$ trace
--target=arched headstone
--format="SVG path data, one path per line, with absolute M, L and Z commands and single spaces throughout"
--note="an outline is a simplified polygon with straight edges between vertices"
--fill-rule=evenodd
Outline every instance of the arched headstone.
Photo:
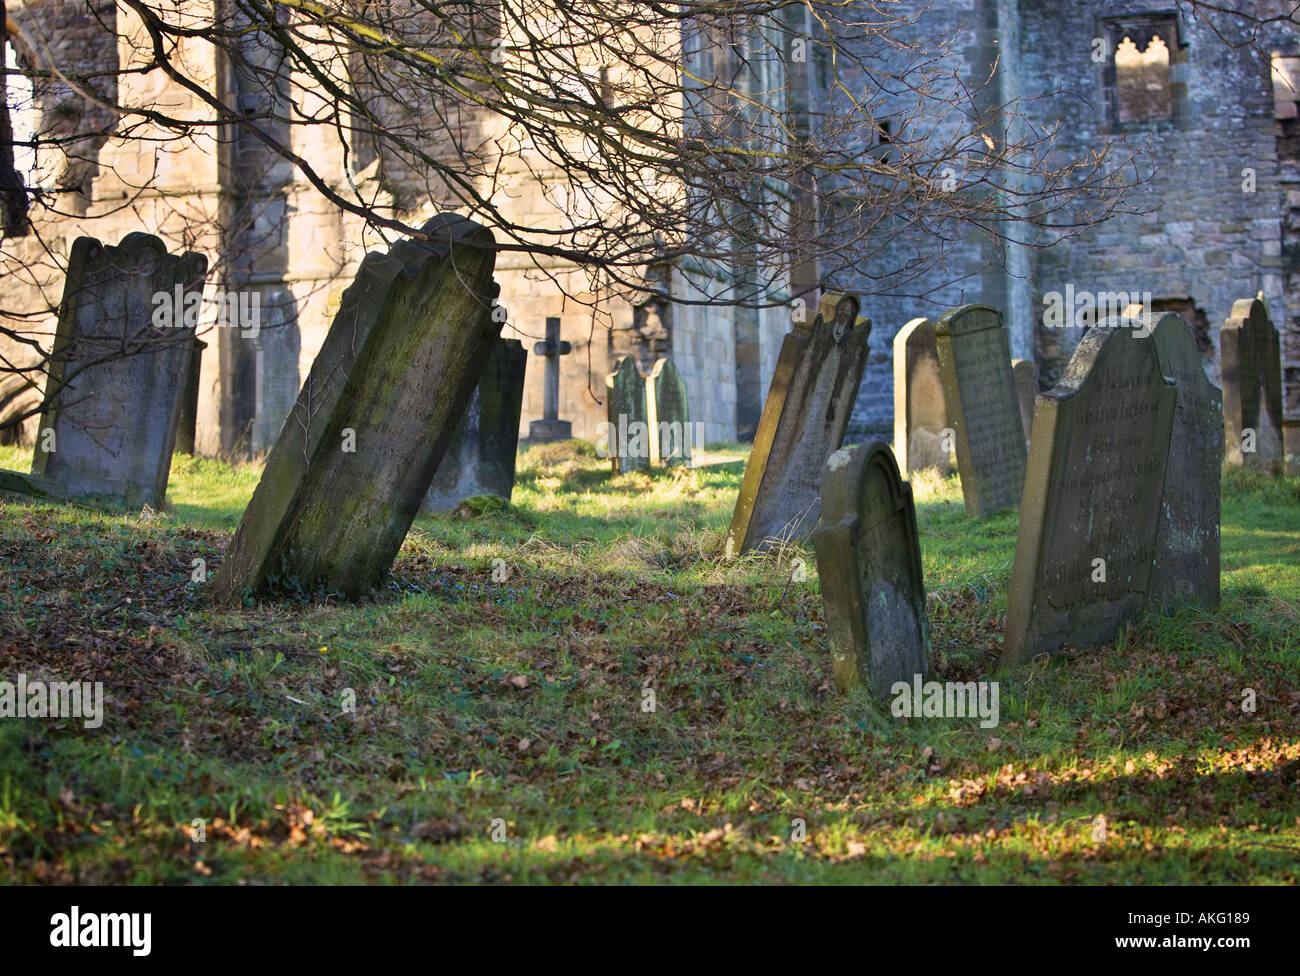
M 879 441 L 834 452 L 826 462 L 822 488 L 822 522 L 813 535 L 828 639 L 831 645 L 835 682 L 842 691 L 865 682 L 877 696 L 888 695 L 894 683 L 930 673 L 930 640 L 917 525 L 910 486 L 902 479 L 889 446 Z

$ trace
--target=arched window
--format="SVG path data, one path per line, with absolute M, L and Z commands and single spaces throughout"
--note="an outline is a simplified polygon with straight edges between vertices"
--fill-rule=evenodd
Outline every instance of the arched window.
M 38 124 L 38 111 L 35 104 L 32 80 L 26 69 L 20 63 L 19 56 L 12 43 L 6 39 L 5 46 L 5 82 L 6 104 L 12 130 L 14 167 L 22 177 L 25 186 L 37 185 L 37 179 L 35 138 Z
M 37 184 L 35 137 L 38 118 L 31 78 L 19 63 L 18 55 L 12 44 L 5 39 L 3 85 L 0 90 L 3 94 L 4 112 L 0 119 L 0 226 L 7 237 L 25 236 L 29 229 L 27 188 Z
M 1105 22 L 1106 52 L 1104 70 L 1109 119 L 1112 125 L 1146 124 L 1178 119 L 1186 88 L 1186 49 L 1182 42 L 1177 17 L 1169 14 L 1154 14 L 1119 18 Z

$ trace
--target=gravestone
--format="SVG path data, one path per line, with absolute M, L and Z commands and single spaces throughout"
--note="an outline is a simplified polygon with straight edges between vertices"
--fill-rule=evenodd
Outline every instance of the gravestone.
M 1126 320 L 1110 318 L 1084 333 L 1058 385 L 1038 398 L 1009 594 L 1002 664 L 1015 666 L 1068 644 L 1093 648 L 1114 638 L 1122 625 L 1140 616 L 1147 602 L 1175 411 L 1176 389 L 1162 376 L 1154 342 L 1135 337 Z
M 509 501 L 513 492 L 527 352 L 518 340 L 498 338 L 493 344 L 491 354 L 453 438 L 437 469 L 423 506 L 426 511 L 453 511 L 465 499 L 481 495 L 493 495 Z
M 100 496 L 117 505 L 162 507 L 195 341 L 198 306 L 207 260 L 195 251 L 172 256 L 157 236 L 134 232 L 112 247 L 86 236 L 76 239 L 71 251 L 33 459 L 32 474 L 57 485 L 71 497 Z M 176 314 L 162 314 L 161 294 Z
M 529 440 L 537 442 L 547 442 L 571 439 L 572 435 L 571 421 L 558 419 L 559 404 L 560 356 L 570 354 L 572 346 L 569 342 L 560 340 L 561 319 L 557 317 L 547 317 L 545 339 L 534 346 L 534 354 L 545 358 L 543 419 L 530 421 Z
M 925 318 L 916 318 L 904 325 L 893 340 L 894 402 L 894 449 L 902 477 L 932 467 L 945 477 L 950 471 L 950 446 L 943 432 L 949 427 L 940 372 L 934 323 Z
M 1287 477 L 1300 476 L 1300 417 L 1295 416 L 1284 419 L 1283 424 L 1283 437 L 1284 447 L 1283 472 Z
M 902 480 L 891 450 L 878 441 L 833 452 L 827 461 L 822 484 L 822 522 L 813 535 L 828 640 L 831 646 L 834 678 L 841 691 L 865 682 L 878 697 L 888 695 L 894 683 L 930 673 L 930 642 L 917 523 L 910 485 Z
M 198 406 L 200 390 L 202 351 L 207 347 L 206 343 L 196 338 L 184 389 L 182 395 L 174 451 L 192 456 L 195 452 Z
M 1026 462 L 1026 448 L 1018 394 L 1011 364 L 1009 341 L 998 310 L 988 305 L 965 305 L 947 312 L 936 326 L 938 352 L 948 420 L 955 433 L 955 446 L 966 511 L 969 516 L 983 516 L 1019 504 Z
M 647 380 L 641 373 L 634 356 L 623 356 L 616 361 L 615 370 L 606 376 L 606 391 L 607 419 L 610 428 L 608 450 L 614 473 L 623 474 L 647 468 L 650 462 L 650 438 L 648 429 Z
M 1030 441 L 1035 402 L 1037 394 L 1038 369 L 1036 364 L 1030 360 L 1014 359 L 1012 363 L 1012 370 L 1015 381 L 1022 424 L 1026 443 Z
M 472 396 L 504 321 L 504 310 L 496 302 L 493 237 L 489 230 L 454 214 L 440 214 L 421 227 L 422 239 L 403 239 L 385 252 L 367 253 L 351 286 L 345 291 L 332 326 L 268 458 L 263 475 L 213 581 L 217 601 L 232 600 L 247 591 L 322 589 L 352 598 L 374 590 L 388 572 Z
M 671 360 L 662 357 L 655 364 L 646 382 L 646 403 L 651 467 L 661 467 L 691 463 L 691 436 L 688 399 L 685 381 Z
M 1264 301 L 1257 299 L 1243 299 L 1235 302 L 1220 334 L 1226 457 L 1229 464 L 1271 468 L 1281 459 L 1282 395 L 1280 337 L 1270 321 Z
M 822 295 L 817 316 L 811 325 L 796 322 L 792 331 L 785 336 L 746 468 L 726 542 L 727 559 L 777 542 L 805 536 L 816 526 L 820 512 L 821 479 L 826 458 L 841 446 L 869 355 L 870 320 L 858 318 L 859 302 L 852 296 L 829 293 Z
M 1149 608 L 1171 611 L 1186 603 L 1209 609 L 1218 608 L 1220 596 L 1220 491 L 1224 449 L 1224 427 L 1221 391 L 1206 377 L 1194 335 L 1185 321 L 1176 313 L 1145 313 L 1138 318 L 1140 333 L 1150 334 L 1163 377 L 1175 382 L 1176 402 L 1155 545 L 1155 559 L 1147 602 Z

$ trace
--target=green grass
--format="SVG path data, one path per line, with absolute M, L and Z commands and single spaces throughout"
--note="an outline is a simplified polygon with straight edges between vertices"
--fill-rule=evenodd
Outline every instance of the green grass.
M 1115 647 L 1064 654 L 1018 671 L 997 671 L 1017 517 L 967 520 L 956 480 L 917 479 L 916 495 L 938 677 L 1000 681 L 1001 723 L 991 730 L 967 719 L 898 719 L 866 694 L 834 692 L 812 551 L 801 545 L 728 564 L 719 557 L 745 458 L 739 445 L 712 445 L 724 462 L 706 468 L 613 478 L 587 447 L 573 442 L 525 452 L 511 509 L 481 518 L 420 517 L 406 540 L 385 593 L 361 605 L 306 599 L 215 610 L 190 575 L 195 558 L 215 567 L 257 479 L 258 469 L 176 457 L 167 512 L 137 518 L 13 500 L 0 505 L 0 681 L 24 674 L 105 682 L 105 724 L 87 731 L 78 720 L 0 720 L 0 862 L 8 879 L 27 882 L 544 882 L 1295 883 L 1300 872 L 1300 482 L 1231 471 L 1224 478 L 1222 608 L 1149 619 L 1129 629 Z M 23 469 L 26 452 L 3 448 L 0 466 Z M 1241 710 L 1243 689 L 1255 691 L 1256 711 Z M 807 566 L 807 581 L 791 580 L 798 559 Z

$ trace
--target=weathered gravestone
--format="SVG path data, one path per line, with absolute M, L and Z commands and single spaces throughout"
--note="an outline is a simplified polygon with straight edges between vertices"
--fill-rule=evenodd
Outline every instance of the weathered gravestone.
M 1136 338 L 1124 319 L 1107 319 L 1083 335 L 1058 386 L 1038 397 L 1008 602 L 1002 664 L 1023 664 L 1038 654 L 1054 652 L 1066 644 L 1092 648 L 1113 639 L 1122 625 L 1140 616 L 1147 602 L 1176 401 L 1175 386 L 1163 378 L 1154 342 Z
M 1265 303 L 1258 299 L 1243 299 L 1235 302 L 1220 334 L 1226 457 L 1229 464 L 1272 468 L 1282 456 L 1281 432 L 1283 403 L 1279 336 L 1269 319 Z
M 648 468 L 650 461 L 646 378 L 641 373 L 634 356 L 623 356 L 617 360 L 614 372 L 606 376 L 606 397 L 608 428 L 608 451 L 614 473 L 623 474 Z
M 812 324 L 797 323 L 784 339 L 745 472 L 726 541 L 727 559 L 781 541 L 806 535 L 816 526 L 820 512 L 821 479 L 826 458 L 841 446 L 869 354 L 870 319 L 858 319 L 859 302 L 855 297 L 831 293 L 822 296 L 818 314 Z
M 1014 359 L 1012 363 L 1012 371 L 1016 387 L 1021 419 L 1026 443 L 1029 443 L 1031 437 L 1034 406 L 1037 394 L 1038 369 L 1036 364 L 1030 360 Z
M 462 217 L 443 213 L 421 227 L 427 240 L 405 239 L 385 253 L 367 253 L 270 455 L 262 477 L 213 582 L 217 601 L 230 600 L 245 591 L 322 588 L 354 598 L 377 587 L 389 570 L 488 361 L 504 320 L 504 310 L 494 302 L 499 290 L 492 276 L 496 256 L 490 231 Z
M 834 678 L 841 691 L 865 682 L 879 697 L 889 694 L 893 683 L 927 675 L 930 669 L 930 642 L 918 532 L 910 484 L 902 480 L 889 446 L 879 441 L 833 452 L 826 463 L 822 486 L 822 522 L 813 534 L 828 639 L 831 645 Z
M 31 473 L 57 485 L 71 497 L 101 496 L 118 505 L 163 507 L 172 454 L 194 348 L 198 301 L 208 261 L 195 251 L 172 256 L 157 236 L 132 232 L 114 247 L 89 237 L 78 237 L 71 250 Z M 157 317 L 159 294 L 173 304 L 174 314 Z
M 1287 476 L 1300 476 L 1300 417 L 1295 416 L 1283 420 L 1283 436 L 1284 446 L 1283 473 Z
M 1145 313 L 1138 318 L 1138 334 L 1148 334 L 1154 346 L 1163 377 L 1175 381 L 1176 402 L 1156 538 L 1154 562 L 1147 602 L 1149 608 L 1171 611 L 1184 604 L 1194 604 L 1211 610 L 1218 607 L 1220 596 L 1220 489 L 1224 450 L 1224 427 L 1221 391 L 1206 378 L 1196 340 L 1186 322 L 1175 313 Z
M 195 450 L 199 396 L 200 392 L 202 351 L 207 347 L 206 343 L 196 338 L 188 372 L 181 398 L 181 406 L 178 420 L 174 452 L 193 455 Z
M 949 427 L 940 372 L 934 323 L 925 318 L 918 318 L 906 323 L 893 340 L 894 397 L 894 450 L 903 477 L 933 467 L 946 476 L 950 470 L 950 442 L 944 431 Z
M 687 390 L 685 382 L 674 364 L 668 358 L 661 358 L 655 364 L 646 381 L 646 405 L 651 467 L 662 467 L 691 463 L 691 436 Z
M 497 338 L 493 344 L 491 354 L 453 438 L 437 469 L 423 507 L 432 511 L 454 510 L 465 499 L 481 495 L 493 495 L 509 501 L 513 490 L 527 353 L 519 340 Z
M 1019 504 L 1026 462 L 1026 446 L 1015 379 L 1012 372 L 1009 341 L 998 310 L 988 305 L 965 305 L 947 312 L 936 326 L 938 351 L 947 415 L 955 434 L 955 446 L 966 511 L 971 516 L 984 516 Z

